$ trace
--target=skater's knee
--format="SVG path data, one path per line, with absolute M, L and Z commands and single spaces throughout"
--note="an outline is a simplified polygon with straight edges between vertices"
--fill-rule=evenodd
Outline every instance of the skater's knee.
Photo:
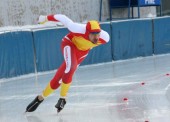
M 65 74 L 62 76 L 62 81 L 66 84 L 71 83 L 73 75 L 74 75 L 76 68 L 71 70 L 67 73 L 63 73 Z
M 59 80 L 52 79 L 50 82 L 50 85 L 53 90 L 56 90 L 60 85 Z
M 72 76 L 63 76 L 62 81 L 63 83 L 68 84 L 72 82 Z

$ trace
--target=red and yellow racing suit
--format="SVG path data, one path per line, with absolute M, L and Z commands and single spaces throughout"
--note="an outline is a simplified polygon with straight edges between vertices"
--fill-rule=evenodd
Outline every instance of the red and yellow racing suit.
M 69 88 L 72 81 L 73 74 L 74 74 L 77 68 L 80 64 L 85 58 L 88 54 L 89 50 L 90 50 L 95 47 L 108 42 L 109 40 L 109 36 L 107 32 L 103 30 L 100 29 L 100 26 L 97 21 L 90 21 L 86 24 L 83 24 L 75 23 L 67 17 L 65 15 L 57 14 L 55 15 L 51 15 L 47 16 L 47 20 L 50 21 L 58 21 L 62 23 L 63 25 L 67 27 L 70 32 L 62 39 L 61 47 L 64 58 L 64 62 L 62 64 L 58 69 L 55 75 L 46 88 L 43 92 L 42 96 L 46 97 L 49 95 L 56 89 L 60 86 L 60 82 L 58 82 L 62 79 L 60 96 L 65 98 L 67 94 Z M 89 33 L 93 32 L 97 32 L 95 31 L 100 31 L 100 35 L 99 39 L 96 44 L 92 43 L 89 39 Z

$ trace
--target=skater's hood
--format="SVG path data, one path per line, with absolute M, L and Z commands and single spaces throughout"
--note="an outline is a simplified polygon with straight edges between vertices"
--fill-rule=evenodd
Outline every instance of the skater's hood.
M 99 21 L 93 20 L 89 21 L 88 22 L 86 25 L 86 31 L 88 31 L 88 33 L 95 33 L 93 34 L 97 33 L 100 33 L 101 31 L 100 24 L 97 22 Z

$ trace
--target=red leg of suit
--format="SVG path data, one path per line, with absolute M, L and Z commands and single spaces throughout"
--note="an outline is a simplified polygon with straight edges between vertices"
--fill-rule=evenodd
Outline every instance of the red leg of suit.
M 79 64 L 84 60 L 87 55 L 89 51 L 81 51 L 77 49 L 73 43 L 68 40 L 64 39 L 63 39 L 61 47 L 62 48 L 62 52 L 64 57 L 64 61 L 57 71 L 54 77 L 50 82 L 51 88 L 53 89 L 57 89 L 60 85 L 59 81 L 62 79 L 62 81 L 66 84 L 71 83 L 73 75 L 75 72 Z
M 53 78 L 50 82 L 51 88 L 53 89 L 57 89 L 60 85 L 59 81 L 60 81 L 63 75 L 63 74 L 66 66 L 64 61 L 62 64 L 58 69 L 54 77 Z

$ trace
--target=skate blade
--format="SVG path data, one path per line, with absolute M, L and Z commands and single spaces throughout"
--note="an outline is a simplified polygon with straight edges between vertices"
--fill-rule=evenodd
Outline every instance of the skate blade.
M 29 113 L 29 111 L 27 110 L 23 113 Z
M 57 114 L 58 113 L 62 110 L 57 110 Z
M 62 111 L 58 109 L 57 109 L 57 115 Z
M 23 114 L 25 115 L 29 112 L 27 111 L 23 112 Z
M 28 111 L 27 110 L 23 113 L 27 113 Z

